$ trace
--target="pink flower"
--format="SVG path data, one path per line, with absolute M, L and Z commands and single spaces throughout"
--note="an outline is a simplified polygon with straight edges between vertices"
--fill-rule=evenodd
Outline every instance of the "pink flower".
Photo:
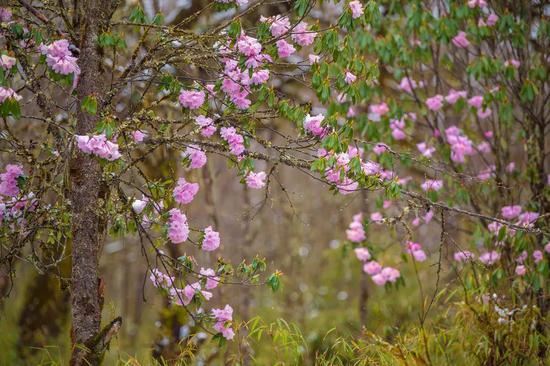
M 520 215 L 522 211 L 522 207 L 518 205 L 513 205 L 511 206 L 505 206 L 501 208 L 501 212 L 502 216 L 506 219 L 512 219 Z
M 385 277 L 388 282 L 392 282 L 393 283 L 400 277 L 400 273 L 397 269 L 390 267 L 386 267 L 382 269 L 381 274 Z
M 279 37 L 287 33 L 290 28 L 290 22 L 288 17 L 284 17 L 278 16 L 273 20 L 270 26 L 270 30 L 273 37 Z
M 469 46 L 470 44 L 466 36 L 466 34 L 464 31 L 460 31 L 452 40 L 452 43 L 457 47 L 461 48 L 465 48 Z
M 383 102 L 379 104 L 374 104 L 370 106 L 370 112 L 376 115 L 381 116 L 389 112 L 389 108 L 387 104 L 384 102 Z
M 538 219 L 540 213 L 527 211 L 519 215 L 519 220 L 518 224 L 521 224 L 525 226 L 528 226 Z
M 480 153 L 490 153 L 491 151 L 491 147 L 489 143 L 485 141 L 481 143 L 477 146 L 477 148 Z
M 538 263 L 543 260 L 543 252 L 539 250 L 535 250 L 532 254 L 532 255 L 534 262 L 534 263 Z
M 379 155 L 387 151 L 388 149 L 387 145 L 386 145 L 382 143 L 377 143 L 373 148 L 373 152 L 377 155 Z
M 151 276 L 150 274 L 149 278 L 155 287 L 166 288 L 171 287 L 175 279 L 175 278 L 165 274 L 156 268 L 151 269 Z
M 429 191 L 439 191 L 443 186 L 443 181 L 441 180 L 435 180 L 427 179 L 421 186 L 422 190 L 426 192 Z
M 216 129 L 216 128 L 212 119 L 213 118 L 205 117 L 204 115 L 200 115 L 195 118 L 196 125 L 197 124 L 200 128 L 201 126 L 201 134 L 206 137 L 210 137 L 211 136 L 215 133 Z
M 387 281 L 387 278 L 381 273 L 380 273 L 373 275 L 371 278 L 376 285 L 381 286 L 385 285 Z
M 237 49 L 243 54 L 248 57 L 256 56 L 260 54 L 262 50 L 262 45 L 258 41 L 258 40 L 252 37 L 247 36 L 243 33 L 239 38 L 237 42 Z
M 169 238 L 172 243 L 177 244 L 185 242 L 187 240 L 189 233 L 189 229 L 187 221 L 186 215 L 182 213 L 179 209 L 174 208 L 169 211 L 170 212 L 168 235 Z
M 276 44 L 278 52 L 278 56 L 281 58 L 284 58 L 289 56 L 293 54 L 296 50 L 292 45 L 285 41 L 285 40 L 282 39 L 278 41 L 277 40 Z
M 371 221 L 376 222 L 374 223 L 378 223 L 382 221 L 383 221 L 383 215 L 379 212 L 373 212 L 375 213 L 371 213 L 370 217 Z
M 515 162 L 510 162 L 506 167 L 506 171 L 509 173 L 513 173 L 515 170 Z
M 246 183 L 249 188 L 255 189 L 259 189 L 263 188 L 266 184 L 266 173 L 262 171 L 261 171 L 257 173 L 251 172 L 249 172 L 246 177 Z
M 467 94 L 467 92 L 465 91 L 457 91 L 453 89 L 451 89 L 448 94 L 445 98 L 446 102 L 452 105 L 453 105 L 461 98 L 466 98 Z
M 426 100 L 426 105 L 428 108 L 429 109 L 433 111 L 436 111 L 442 108 L 443 104 L 443 96 L 438 94 Z
M 419 150 L 422 154 L 422 155 L 428 158 L 432 157 L 433 153 L 435 152 L 435 148 L 431 147 L 428 147 L 426 143 L 424 142 L 417 144 L 418 151 Z
M 352 242 L 357 243 L 364 241 L 366 239 L 366 235 L 362 223 L 362 214 L 358 214 L 353 217 L 353 221 L 350 223 L 349 227 L 346 231 L 347 238 Z
M 462 135 L 461 131 L 455 126 L 451 126 L 445 130 L 446 137 L 448 142 L 451 146 L 451 160 L 458 163 L 464 163 L 466 155 L 473 155 L 475 152 L 472 145 L 472 141 L 467 137 Z
M 206 164 L 207 160 L 207 156 L 198 146 L 194 145 L 189 145 L 185 151 L 181 154 L 183 158 L 187 158 L 191 161 L 189 167 L 192 169 L 197 169 L 201 168 Z
M 220 280 L 220 279 L 216 274 L 214 270 L 209 268 L 207 269 L 201 268 L 200 273 L 201 278 L 206 278 L 206 282 L 205 287 L 208 291 L 209 290 L 216 288 Z
M 403 77 L 400 82 L 399 87 L 399 89 L 404 91 L 408 93 L 412 93 L 413 91 L 413 89 L 415 89 L 419 86 L 416 81 L 408 77 Z
M 550 242 L 548 242 L 545 246 L 544 248 L 545 252 L 550 254 Z
M 10 88 L 8 88 L 0 87 L 0 103 L 3 103 L 6 99 L 11 98 L 17 101 L 21 100 L 22 97 L 13 90 Z
M 355 81 L 357 77 L 355 75 L 348 71 L 345 75 L 345 79 L 344 79 L 347 84 L 351 84 Z
M 244 145 L 244 140 L 243 136 L 237 133 L 235 127 L 222 127 L 220 130 L 220 134 L 224 140 L 229 144 L 230 152 L 234 155 L 239 156 L 244 153 L 245 148 Z
M 355 249 L 354 250 L 355 254 L 358 260 L 364 262 L 368 261 L 371 257 L 371 256 L 367 248 L 357 248 Z
M 364 12 L 363 6 L 361 2 L 357 0 L 356 0 L 349 2 L 349 6 L 351 10 L 353 19 L 356 19 L 362 16 Z
M 143 132 L 139 130 L 136 130 L 132 132 L 132 136 L 133 140 L 137 143 L 141 143 L 147 136 L 147 133 Z
M 307 31 L 307 26 L 308 26 L 306 22 L 301 22 L 294 27 L 291 37 L 293 41 L 294 41 L 299 45 L 303 47 L 307 46 L 313 43 L 317 33 L 312 31 Z
M 217 331 L 221 333 L 223 337 L 229 340 L 234 339 L 234 332 L 228 323 L 232 321 L 232 317 L 233 309 L 227 304 L 224 309 L 213 309 L 212 311 L 214 318 L 216 322 L 213 327 Z
M 454 253 L 454 260 L 458 262 L 462 262 L 467 260 L 471 260 L 475 258 L 475 256 L 472 252 L 468 251 L 460 251 Z
M 469 105 L 476 108 L 476 109 L 480 109 L 482 107 L 483 101 L 483 96 L 479 95 L 478 95 L 469 99 L 468 102 Z
M 311 116 L 308 114 L 305 118 L 303 124 L 304 130 L 316 136 L 321 138 L 325 136 L 327 132 L 328 132 L 326 128 L 322 127 L 322 123 L 325 117 L 322 113 L 315 116 Z
M 9 70 L 15 65 L 16 61 L 16 59 L 5 54 L 0 56 L 0 67 L 1 67 L 5 70 Z
M 308 58 L 310 62 L 312 65 L 318 63 L 320 60 L 320 56 L 318 55 L 313 54 L 309 54 Z
M 518 265 L 517 267 L 516 265 L 515 271 L 516 275 L 520 276 L 524 276 L 526 273 L 526 267 L 523 265 Z
M 492 265 L 497 262 L 500 258 L 500 253 L 499 253 L 495 251 L 489 251 L 491 252 L 486 252 L 480 255 L 479 259 L 481 263 L 482 263 L 489 266 Z
M 205 95 L 204 91 L 186 90 L 181 90 L 179 97 L 179 101 L 182 106 L 188 108 L 192 110 L 197 109 L 202 106 L 205 100 Z
M 117 144 L 107 140 L 105 134 L 101 134 L 90 137 L 85 135 L 75 135 L 75 140 L 76 138 L 78 148 L 84 153 L 89 154 L 93 154 L 107 160 L 112 161 L 119 159 L 121 155 L 119 152 L 119 147 Z
M 21 165 L 7 164 L 6 168 L 4 173 L 0 174 L 0 194 L 5 196 L 12 197 L 16 196 L 21 192 L 17 184 L 19 177 L 23 176 L 23 169 Z
M 468 7 L 473 8 L 478 7 L 483 8 L 487 6 L 487 4 L 485 0 L 469 0 L 468 3 Z
M 368 275 L 373 276 L 381 272 L 382 268 L 382 267 L 378 262 L 374 261 L 370 261 L 366 263 L 365 263 L 363 267 L 363 271 L 368 274 Z
M 176 186 L 173 191 L 173 196 L 176 202 L 183 204 L 187 204 L 191 202 L 197 193 L 199 189 L 199 185 L 196 183 L 190 183 L 186 181 L 184 177 L 180 177 L 178 181 Z
M 251 80 L 251 84 L 255 85 L 259 85 L 264 83 L 268 81 L 270 75 L 269 70 L 265 69 L 260 69 L 262 70 L 255 71 L 252 75 Z
M 499 19 L 499 18 L 496 14 L 492 13 L 494 14 L 490 14 L 487 19 L 487 25 L 490 27 L 494 26 L 497 22 Z
M 67 75 L 72 73 L 76 75 L 80 74 L 80 70 L 77 64 L 77 58 L 73 57 L 69 47 L 70 45 L 68 40 L 62 39 L 54 42 L 47 46 L 42 44 L 39 48 L 41 53 L 46 56 L 46 64 L 59 74 Z
M 506 67 L 510 67 L 510 66 L 516 69 L 519 69 L 521 62 L 515 59 L 509 59 L 511 60 L 507 60 L 504 64 Z
M 211 226 L 208 226 L 204 231 L 204 237 L 202 243 L 202 250 L 207 251 L 213 251 L 217 249 L 219 247 L 220 243 L 220 236 L 218 232 L 214 231 L 213 231 Z

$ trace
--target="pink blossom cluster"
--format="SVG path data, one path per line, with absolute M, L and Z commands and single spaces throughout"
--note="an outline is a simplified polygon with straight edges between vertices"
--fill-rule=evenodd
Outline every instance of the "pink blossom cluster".
M 458 163 L 465 163 L 465 156 L 472 155 L 476 152 L 473 147 L 473 142 L 469 138 L 464 135 L 460 129 L 455 126 L 451 126 L 445 130 L 445 133 L 447 140 L 451 147 L 451 161 Z
M 366 235 L 363 226 L 362 222 L 363 218 L 361 212 L 353 216 L 353 220 L 350 224 L 348 229 L 346 231 L 347 239 L 355 243 L 360 243 L 366 239 Z
M 239 156 L 243 154 L 245 150 L 244 143 L 244 137 L 235 131 L 237 130 L 233 127 L 223 127 L 219 130 L 222 137 L 229 145 L 230 151 L 233 155 Z
M 463 31 L 459 31 L 459 32 L 452 40 L 452 42 L 456 47 L 461 48 L 467 48 L 470 44 L 470 43 L 465 32 Z
M 5 103 L 3 102 L 7 100 L 6 99 L 12 98 L 17 101 L 21 100 L 22 97 L 13 90 L 10 88 L 0 87 L 0 103 Z
M 211 226 L 208 226 L 204 231 L 203 235 L 204 234 L 202 242 L 202 250 L 207 251 L 213 251 L 217 249 L 219 247 L 220 243 L 220 237 L 219 233 L 213 230 Z
M 349 6 L 352 14 L 352 18 L 355 19 L 356 19 L 362 16 L 364 12 L 364 10 L 363 6 L 361 2 L 357 0 L 354 0 L 349 2 Z
M 199 189 L 199 183 L 193 183 L 187 182 L 185 177 L 179 178 L 176 186 L 173 191 L 173 196 L 176 202 L 182 204 L 188 204 L 193 200 Z
M 11 197 L 17 196 L 20 192 L 17 182 L 19 177 L 23 176 L 23 167 L 19 165 L 12 164 L 8 164 L 5 169 L 4 173 L 0 174 L 0 195 Z
M 235 335 L 233 330 L 231 326 L 233 311 L 232 307 L 230 305 L 226 305 L 223 309 L 212 309 L 212 314 L 214 318 L 215 322 L 213 328 L 222 334 L 223 337 L 229 340 L 233 339 L 234 335 Z
M 245 180 L 248 187 L 254 189 L 259 189 L 263 188 L 266 184 L 266 178 L 267 176 L 265 172 L 261 171 L 256 173 L 254 172 L 249 172 L 246 176 Z
M 200 169 L 205 165 L 207 161 L 207 157 L 205 153 L 196 145 L 189 145 L 186 149 L 181 155 L 184 159 L 189 159 L 189 168 L 194 169 Z
M 205 137 L 209 137 L 213 135 L 216 131 L 218 129 L 215 127 L 213 119 L 205 116 L 204 115 L 200 115 L 195 118 L 196 125 L 197 124 L 201 129 L 201 134 Z
M 193 110 L 200 108 L 204 103 L 205 99 L 205 95 L 204 91 L 188 90 L 184 90 L 182 89 L 178 98 L 181 105 L 186 108 Z
M 438 180 L 426 179 L 421 185 L 422 190 L 426 192 L 431 191 L 440 191 L 443 186 L 443 182 L 442 180 Z
M 408 241 L 406 244 L 407 250 L 406 248 L 407 253 L 412 255 L 412 256 L 416 261 L 421 262 L 425 261 L 427 258 L 426 254 L 423 250 L 421 244 L 416 242 Z
M 110 161 L 118 160 L 121 156 L 119 149 L 119 145 L 113 142 L 108 140 L 105 134 L 99 134 L 91 137 L 86 135 L 75 135 L 76 140 L 78 148 L 83 152 L 87 154 L 92 154 Z
M 321 125 L 325 117 L 322 113 L 314 116 L 307 114 L 303 122 L 303 127 L 305 131 L 317 137 L 322 138 L 328 133 L 328 128 Z
M 485 265 L 490 266 L 494 264 L 500 260 L 501 254 L 494 250 L 482 253 L 479 257 L 479 261 Z
M 424 82 L 417 82 L 413 79 L 409 77 L 403 77 L 400 82 L 399 87 L 399 89 L 407 93 L 412 94 L 413 90 L 419 87 L 423 87 L 424 86 Z
M 144 141 L 144 139 L 149 135 L 145 132 L 140 130 L 136 130 L 132 132 L 132 139 L 135 141 L 133 142 L 140 143 Z
M 174 208 L 169 211 L 170 217 L 168 221 L 169 225 L 168 232 L 168 236 L 171 242 L 175 244 L 179 244 L 184 242 L 187 240 L 189 233 L 189 229 L 186 215 L 182 213 L 179 209 Z
M 392 267 L 382 267 L 378 262 L 374 261 L 370 261 L 365 263 L 363 267 L 363 271 L 369 275 L 375 284 L 379 286 L 383 286 L 387 283 L 395 283 L 400 276 L 400 271 Z
M 215 271 L 213 269 L 209 268 L 205 269 L 201 268 L 199 273 L 201 278 L 205 280 L 205 287 L 208 291 L 217 287 L 220 281 L 220 277 L 216 275 Z
M 454 253 L 453 257 L 455 261 L 460 262 L 469 261 L 467 260 L 472 260 L 475 258 L 475 254 L 469 251 L 465 250 L 461 251 L 459 251 Z
M 4 54 L 0 56 L 0 67 L 1 67 L 5 70 L 9 70 L 15 65 L 17 60 L 13 57 Z
M 52 42 L 50 45 L 41 44 L 39 48 L 41 53 L 46 56 L 46 62 L 53 70 L 59 74 L 65 75 L 72 74 L 76 75 L 80 74 L 80 69 L 77 63 L 77 58 L 73 56 L 69 48 L 70 45 L 68 40 L 63 39 Z

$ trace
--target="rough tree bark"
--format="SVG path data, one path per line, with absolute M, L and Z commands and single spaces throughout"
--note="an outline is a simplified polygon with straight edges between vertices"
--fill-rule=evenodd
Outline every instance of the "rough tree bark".
M 98 274 L 99 255 L 104 224 L 100 212 L 105 192 L 102 181 L 102 170 L 98 160 L 91 155 L 87 155 L 77 150 L 70 164 L 70 194 L 72 217 L 72 273 L 71 278 L 72 330 L 73 350 L 71 358 L 71 365 L 96 365 L 100 363 L 100 359 L 93 349 L 99 335 L 101 312 L 100 280 Z M 109 21 L 118 3 L 116 0 L 87 0 L 80 3 L 77 9 L 81 23 L 73 25 L 80 31 L 80 46 L 79 65 L 81 73 L 76 91 L 79 109 L 77 113 L 76 134 L 88 134 L 92 132 L 100 118 L 102 97 L 106 92 L 102 77 L 101 52 L 97 40 L 99 35 L 108 28 Z M 88 96 L 93 96 L 97 99 L 99 108 L 96 115 L 89 114 L 80 108 L 83 99 Z

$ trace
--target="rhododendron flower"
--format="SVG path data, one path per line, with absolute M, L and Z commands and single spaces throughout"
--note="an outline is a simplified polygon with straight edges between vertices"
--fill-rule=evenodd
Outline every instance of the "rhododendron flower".
M 324 137 L 328 130 L 321 125 L 325 117 L 322 113 L 314 116 L 307 114 L 304 120 L 303 125 L 305 131 L 310 133 L 320 138 Z
M 357 0 L 355 0 L 349 2 L 349 6 L 352 13 L 352 18 L 355 19 L 356 19 L 362 16 L 364 12 L 363 6 L 361 2 Z
M 428 108 L 429 109 L 433 111 L 436 111 L 442 108 L 443 104 L 443 96 L 438 94 L 426 100 L 426 105 Z
M 536 221 L 539 216 L 539 214 L 540 213 L 527 211 L 519 215 L 519 220 L 518 224 L 521 224 L 527 226 L 531 224 L 535 221 Z
M 422 155 L 428 158 L 432 157 L 433 153 L 435 152 L 435 148 L 431 147 L 428 147 L 426 143 L 424 142 L 417 144 L 418 151 L 419 150 L 422 154 Z
M 367 161 L 361 164 L 362 168 L 362 172 L 363 171 L 365 175 L 373 175 L 379 173 L 381 169 L 379 165 L 376 163 L 371 161 Z
M 502 216 L 506 219 L 512 219 L 519 216 L 520 215 L 522 211 L 522 207 L 518 205 L 514 205 L 510 206 L 505 206 L 501 208 L 501 212 Z
M 213 309 L 212 312 L 214 319 L 216 323 L 214 324 L 213 328 L 222 334 L 223 337 L 229 340 L 233 339 L 234 335 L 234 330 L 233 332 L 232 328 L 227 324 L 232 321 L 232 316 L 233 310 L 230 305 L 226 305 L 224 309 Z
M 312 31 L 308 31 L 307 27 L 309 27 L 307 23 L 302 21 L 294 27 L 291 36 L 292 40 L 302 47 L 304 47 L 312 44 L 318 33 Z
M 220 129 L 220 133 L 223 139 L 228 143 L 230 150 L 231 154 L 238 156 L 243 153 L 245 149 L 244 144 L 244 140 L 243 136 L 237 133 L 235 127 L 223 127 Z
M 371 113 L 375 114 L 376 115 L 381 116 L 389 112 L 389 108 L 387 104 L 384 102 L 383 102 L 379 104 L 375 104 L 371 105 L 369 109 Z
M 368 274 L 368 275 L 373 276 L 381 272 L 382 268 L 382 267 L 378 262 L 374 261 L 370 261 L 366 263 L 365 263 L 363 267 L 363 271 Z
M 143 132 L 139 130 L 136 130 L 132 132 L 132 136 L 133 140 L 137 143 L 141 143 L 147 137 L 147 133 Z
M 528 254 L 526 250 L 525 250 L 516 258 L 516 262 L 521 263 L 522 263 L 528 258 Z
M 465 136 L 462 135 L 460 130 L 455 126 L 451 126 L 445 130 L 446 137 L 448 142 L 451 146 L 451 160 L 458 163 L 464 163 L 466 155 L 473 155 L 475 152 L 472 145 L 473 144 L 471 140 Z
M 345 177 L 342 182 L 337 183 L 337 186 L 340 194 L 345 195 L 353 193 L 358 189 L 358 182 L 354 181 L 347 177 Z
M 548 242 L 545 246 L 544 248 L 545 252 L 550 254 L 550 242 Z
M 270 26 L 270 31 L 273 37 L 279 37 L 287 33 L 290 28 L 290 22 L 288 17 L 284 17 L 278 16 L 274 18 Z
M 174 208 L 169 211 L 170 217 L 168 221 L 169 225 L 168 236 L 171 242 L 175 244 L 183 243 L 187 240 L 189 233 L 189 229 L 186 215 L 182 213 L 179 209 Z
M 478 7 L 483 8 L 487 6 L 487 2 L 484 0 L 469 0 L 468 3 L 468 7 L 473 8 Z
M 14 197 L 19 194 L 20 190 L 17 184 L 19 177 L 23 176 L 23 169 L 21 165 L 8 164 L 5 169 L 4 173 L 0 174 L 0 194 L 6 196 L 10 197 Z
M 399 89 L 404 91 L 408 93 L 412 93 L 414 88 L 415 90 L 419 85 L 416 81 L 408 77 L 403 77 L 400 82 L 399 87 Z
M 76 140 L 78 148 L 83 152 L 87 154 L 93 154 L 110 161 L 118 160 L 121 156 L 118 149 L 119 149 L 119 145 L 110 141 L 106 138 L 105 134 L 101 134 L 90 137 L 85 135 L 75 135 Z
M 196 124 L 200 127 L 201 127 L 201 134 L 205 137 L 209 137 L 213 135 L 216 131 L 216 128 L 212 119 L 203 115 L 198 115 L 195 119 Z
M 139 214 L 143 211 L 146 206 L 148 201 L 147 200 L 143 200 L 135 199 L 132 203 L 132 207 L 133 211 L 137 214 Z
M 385 285 L 387 281 L 387 278 L 381 273 L 380 273 L 373 275 L 371 278 L 376 285 L 381 286 Z
M 251 80 L 251 84 L 255 85 L 259 85 L 264 83 L 268 81 L 270 74 L 269 70 L 265 69 L 260 70 L 256 71 L 252 74 Z
M 453 258 L 454 256 L 454 260 L 458 262 L 462 262 L 468 260 L 472 260 L 476 257 L 475 256 L 472 252 L 464 250 L 466 251 L 463 251 L 455 252 Z
M 155 287 L 164 288 L 170 288 L 175 280 L 175 278 L 163 273 L 163 272 L 156 268 L 151 269 L 151 276 L 150 274 L 149 278 Z
M 452 40 L 452 43 L 457 47 L 461 48 L 465 48 L 469 46 L 471 44 L 470 43 L 467 38 L 466 34 L 464 31 L 460 31 Z
M 428 210 L 424 216 L 423 218 L 425 222 L 425 223 L 429 223 L 432 219 L 434 215 L 434 214 L 433 210 Z
M 465 91 L 457 91 L 453 89 L 451 89 L 448 94 L 449 95 L 445 96 L 445 101 L 450 104 L 453 105 L 461 98 L 466 98 L 467 94 L 467 92 Z
M 197 109 L 202 106 L 205 100 L 205 95 L 204 91 L 186 90 L 182 89 L 179 96 L 179 102 L 183 107 L 188 108 L 192 110 Z
M 12 17 L 12 13 L 10 9 L 8 8 L 6 8 L 0 7 L 0 21 L 3 22 L 8 22 L 10 21 Z
M 278 55 L 280 58 L 284 58 L 289 56 L 293 54 L 296 50 L 291 44 L 282 39 L 276 42 L 277 49 L 278 51 Z
M 315 64 L 319 62 L 320 60 L 320 56 L 318 55 L 313 54 L 309 54 L 308 57 L 309 60 L 311 64 Z
M 213 230 L 211 226 L 208 226 L 208 227 L 204 229 L 204 237 L 202 243 L 202 250 L 207 251 L 213 251 L 217 249 L 219 247 L 220 243 L 220 237 L 219 233 Z
M 520 276 L 524 276 L 525 275 L 527 271 L 526 272 L 526 267 L 523 265 L 518 265 L 517 267 L 516 265 L 515 271 L 516 275 Z
M 441 180 L 435 180 L 427 179 L 421 186 L 422 190 L 426 192 L 429 191 L 439 191 L 443 186 L 443 181 Z
M 10 70 L 15 64 L 16 63 L 16 59 L 5 54 L 0 56 L 0 67 L 1 67 L 6 70 Z
M 260 54 L 262 50 L 262 45 L 258 41 L 258 40 L 252 37 L 247 36 L 243 33 L 238 39 L 237 44 L 237 49 L 243 54 L 248 57 L 256 56 Z
M 47 46 L 43 44 L 39 47 L 41 53 L 46 56 L 46 63 L 56 72 L 63 75 L 67 75 L 72 73 L 76 75 L 80 74 L 80 69 L 77 63 L 77 58 L 73 57 L 71 52 L 69 49 L 69 41 L 64 39 L 53 42 Z
M 383 219 L 383 215 L 379 212 L 373 212 L 375 213 L 371 213 L 370 217 L 371 221 L 378 223 L 382 221 Z
M 206 278 L 205 289 L 209 290 L 213 289 L 217 287 L 220 280 L 220 279 L 216 274 L 214 270 L 210 268 L 207 269 L 201 268 L 199 272 L 202 278 Z
M 359 260 L 363 262 L 364 262 L 368 261 L 371 257 L 371 256 L 367 248 L 355 248 L 354 251 L 357 258 Z
M 348 240 L 352 242 L 357 243 L 364 241 L 366 239 L 366 235 L 362 223 L 362 214 L 357 214 L 353 216 L 353 220 L 350 224 L 348 229 L 346 231 L 346 235 Z
M 207 157 L 205 153 L 196 145 L 191 145 L 180 155 L 184 158 L 188 158 L 190 161 L 189 167 L 192 169 L 197 169 L 201 168 L 205 165 L 207 161 Z
M 187 204 L 191 202 L 197 193 L 199 189 L 199 184 L 187 182 L 184 177 L 179 178 L 176 186 L 173 191 L 173 196 L 176 202 L 183 204 Z
M 538 263 L 543 260 L 543 252 L 539 250 L 535 250 L 532 254 L 532 255 L 534 262 L 534 263 Z
M 409 241 L 406 243 L 407 249 L 407 253 L 411 254 L 416 261 L 420 262 L 425 261 L 427 257 L 425 253 L 422 249 L 422 248 L 421 244 Z
M 521 62 L 515 59 L 512 59 L 505 61 L 504 65 L 507 67 L 511 67 L 510 66 L 516 69 L 519 69 Z
M 489 143 L 485 141 L 484 141 L 477 146 L 477 150 L 481 153 L 490 153 L 491 151 L 491 147 Z
M 267 176 L 265 172 L 261 171 L 257 173 L 251 172 L 248 173 L 245 180 L 248 187 L 254 189 L 259 189 L 263 188 L 266 184 L 266 178 Z
M 21 100 L 22 97 L 13 90 L 11 88 L 7 88 L 3 87 L 0 86 L 0 103 L 3 103 L 6 99 L 11 98 L 12 98 L 17 101 Z
M 477 109 L 481 108 L 483 103 L 483 96 L 479 95 L 478 95 L 468 99 L 468 104 L 471 106 L 476 108 Z
M 347 84 L 352 84 L 358 78 L 355 75 L 348 71 L 347 73 L 346 71 L 345 77 L 344 79 Z
M 492 265 L 497 262 L 500 258 L 501 254 L 495 251 L 489 251 L 491 252 L 486 252 L 480 255 L 479 260 L 482 263 L 486 265 Z
M 384 267 L 380 273 L 381 274 L 385 277 L 388 282 L 394 282 L 400 277 L 400 273 L 399 270 L 396 269 L 391 267 Z
M 388 146 L 385 144 L 381 143 L 377 143 L 373 148 L 373 152 L 377 155 L 379 155 L 387 151 L 388 151 Z
M 499 18 L 496 14 L 492 13 L 494 14 L 490 14 L 487 19 L 487 25 L 491 27 L 495 25 L 499 19 Z

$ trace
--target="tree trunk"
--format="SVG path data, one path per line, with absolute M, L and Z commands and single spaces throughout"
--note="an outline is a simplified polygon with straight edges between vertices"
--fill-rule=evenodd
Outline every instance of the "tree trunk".
M 102 169 L 97 158 L 83 153 L 77 149 L 70 163 L 70 194 L 72 217 L 72 265 L 71 288 L 72 316 L 72 332 L 73 350 L 71 358 L 71 365 L 99 365 L 100 359 L 86 349 L 93 349 L 95 340 L 99 333 L 101 314 L 100 280 L 98 274 L 99 255 L 104 223 L 100 211 L 106 190 L 102 181 Z M 76 91 L 79 109 L 77 113 L 76 134 L 82 135 L 92 133 L 100 117 L 103 96 L 106 90 L 103 82 L 101 62 L 102 56 L 97 40 L 99 35 L 106 29 L 118 1 L 102 0 L 87 0 L 80 3 L 78 10 L 81 15 L 82 24 L 74 25 L 80 29 L 80 46 L 79 65 L 81 73 Z M 92 116 L 80 108 L 83 100 L 86 96 L 94 96 L 98 102 L 98 113 Z

